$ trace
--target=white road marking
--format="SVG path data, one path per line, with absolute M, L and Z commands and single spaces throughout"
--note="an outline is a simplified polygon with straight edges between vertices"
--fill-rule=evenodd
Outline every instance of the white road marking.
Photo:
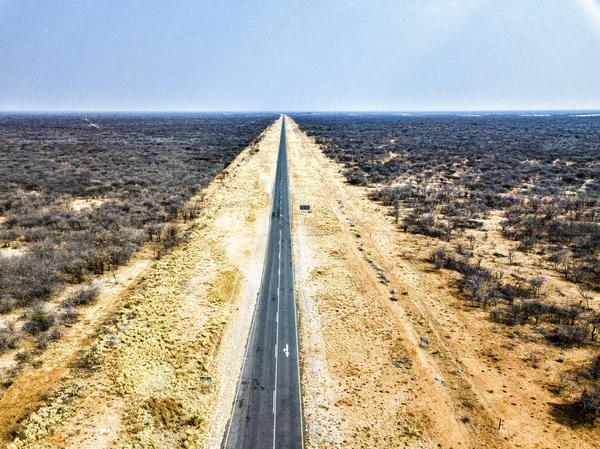
M 286 355 L 286 358 L 289 358 L 289 348 L 287 344 L 286 343 L 285 349 L 284 347 L 283 351 Z

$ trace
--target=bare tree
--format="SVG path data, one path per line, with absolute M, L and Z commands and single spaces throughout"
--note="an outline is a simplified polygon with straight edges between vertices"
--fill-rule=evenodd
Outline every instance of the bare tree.
M 594 312 L 588 319 L 589 324 L 592 328 L 591 335 L 591 341 L 595 341 L 596 337 L 596 333 L 598 329 L 600 326 L 600 312 Z M 600 357 L 599 355 L 598 359 L 599 367 L 600 365 Z
M 512 248 L 508 250 L 508 259 L 509 265 L 512 265 L 514 261 L 515 252 L 516 251 Z
M 471 251 L 474 250 L 476 240 L 476 236 L 473 234 L 469 234 L 467 237 L 467 239 L 469 243 L 469 248 Z
M 586 284 L 579 284 L 577 287 L 577 291 L 585 301 L 587 309 L 590 309 L 590 302 L 593 298 L 592 290 L 590 286 Z
M 546 279 L 542 276 L 534 276 L 533 278 L 529 279 L 529 283 L 532 289 L 534 296 L 538 296 L 540 292 L 541 288 L 545 282 Z

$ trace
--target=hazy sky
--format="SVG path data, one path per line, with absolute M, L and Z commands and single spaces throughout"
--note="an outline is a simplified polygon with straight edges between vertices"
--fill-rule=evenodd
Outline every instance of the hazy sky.
M 401 110 L 600 109 L 600 0 L 125 0 L 37 0 L 0 0 L 0 110 L 20 109 L 49 110 Z

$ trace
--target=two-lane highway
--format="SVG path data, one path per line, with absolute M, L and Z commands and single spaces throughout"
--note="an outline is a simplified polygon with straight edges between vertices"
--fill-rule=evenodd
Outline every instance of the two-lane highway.
M 273 197 L 272 212 L 262 284 L 247 346 L 246 355 L 230 420 L 223 443 L 224 449 L 272 449 L 300 449 L 304 447 L 303 417 L 299 363 L 299 340 L 293 276 L 291 232 L 291 213 L 289 192 L 285 122 L 283 117 Z

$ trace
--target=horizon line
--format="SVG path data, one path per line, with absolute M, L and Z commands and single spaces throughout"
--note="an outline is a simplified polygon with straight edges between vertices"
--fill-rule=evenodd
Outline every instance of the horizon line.
M 371 114 L 442 114 L 465 113 L 524 113 L 531 112 L 561 113 L 584 112 L 600 112 L 600 108 L 578 108 L 556 109 L 533 108 L 531 109 L 431 109 L 397 110 L 393 109 L 385 110 L 370 109 L 356 110 L 350 109 L 328 110 L 323 109 L 307 110 L 230 110 L 166 110 L 132 109 L 130 110 L 124 109 L 10 109 L 0 110 L 0 114 L 14 113 L 18 114 L 47 113 L 79 114 L 92 113 L 106 114 L 111 113 L 172 114 L 246 114 L 250 113 L 255 114 L 280 114 L 303 113 L 323 114 L 348 113 Z

